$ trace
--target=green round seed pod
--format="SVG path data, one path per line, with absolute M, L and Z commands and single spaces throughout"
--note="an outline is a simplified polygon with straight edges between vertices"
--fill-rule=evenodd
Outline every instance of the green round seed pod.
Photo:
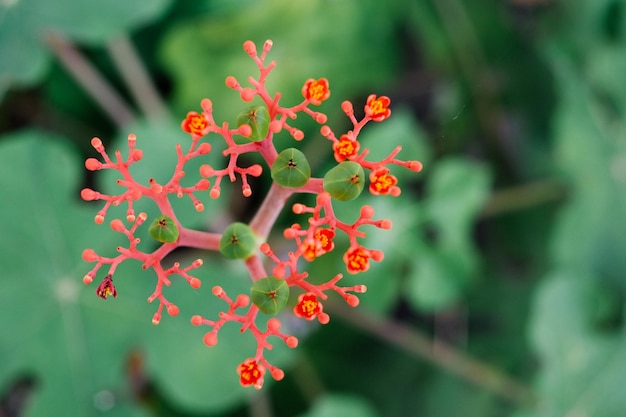
M 252 130 L 250 136 L 247 136 L 249 140 L 256 142 L 260 141 L 266 138 L 269 132 L 270 116 L 267 108 L 261 105 L 256 106 L 252 106 L 245 111 L 239 114 L 237 118 L 237 125 L 238 127 L 246 124 L 250 126 Z
M 307 183 L 311 175 L 311 168 L 305 156 L 300 150 L 293 148 L 289 148 L 282 151 L 275 160 L 271 168 L 271 176 L 274 181 L 280 185 L 285 187 L 294 188 L 301 187 Z
M 230 259 L 245 259 L 253 255 L 257 245 L 257 240 L 255 235 L 248 225 L 238 222 L 236 222 L 229 225 L 224 231 L 220 240 L 219 250 L 224 256 Z
M 272 277 L 267 277 L 257 280 L 252 286 L 250 292 L 251 301 L 258 307 L 261 312 L 272 315 L 281 312 L 287 304 L 290 292 L 289 287 L 285 280 Z
M 344 161 L 328 171 L 323 179 L 323 187 L 325 191 L 338 200 L 343 201 L 349 201 L 355 199 L 363 190 L 365 182 L 365 176 L 364 171 L 360 164 L 353 161 Z
M 167 243 L 171 243 L 176 242 L 179 236 L 179 231 L 177 226 L 173 220 L 169 216 L 165 215 L 161 215 L 153 220 L 149 228 L 149 233 L 151 237 L 160 242 Z

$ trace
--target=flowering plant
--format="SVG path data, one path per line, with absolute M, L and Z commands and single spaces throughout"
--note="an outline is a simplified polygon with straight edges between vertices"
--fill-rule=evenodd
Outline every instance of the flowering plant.
M 357 118 L 351 103 L 345 100 L 341 107 L 352 124 L 352 130 L 337 136 L 327 124 L 327 115 L 310 108 L 321 104 L 331 96 L 327 79 L 307 79 L 302 88 L 303 102 L 291 107 L 282 107 L 280 93 L 270 95 L 264 82 L 277 63 L 265 61 L 273 42 L 266 41 L 259 55 L 253 42 L 246 41 L 243 48 L 259 69 L 259 78 L 248 77 L 249 86 L 243 87 L 235 77 L 227 76 L 226 85 L 239 93 L 242 100 L 248 103 L 258 98 L 263 104 L 251 106 L 239 115 L 236 128 L 216 121 L 213 116 L 213 103 L 208 99 L 201 100 L 202 113 L 191 111 L 181 123 L 182 130 L 190 135 L 191 142 L 186 151 L 182 145 L 176 145 L 177 163 L 170 180 L 162 185 L 152 178 L 147 185 L 136 182 L 128 168 L 142 159 L 142 151 L 136 147 L 137 137 L 128 135 L 128 153 L 125 159 L 119 150 L 112 159 L 99 138 L 90 141 L 103 160 L 88 158 L 84 166 L 91 171 L 106 169 L 116 170 L 122 176 L 116 183 L 125 189 L 119 195 L 106 195 L 86 187 L 80 194 L 84 200 L 101 200 L 105 203 L 94 219 L 97 224 L 104 223 L 109 207 L 127 203 L 126 225 L 122 219 L 111 219 L 110 227 L 128 238 L 128 247 L 117 247 L 118 254 L 113 257 L 100 256 L 92 249 L 83 250 L 83 260 L 96 264 L 83 278 L 84 284 L 91 284 L 102 266 L 109 268 L 95 292 L 103 299 L 119 296 L 113 281 L 117 267 L 127 259 L 142 261 L 142 269 L 153 269 L 157 279 L 155 288 L 147 302 L 160 302 L 151 322 L 159 324 L 164 308 L 170 316 L 177 316 L 181 309 L 166 298 L 163 288 L 170 285 L 171 275 L 180 275 L 196 290 L 202 283 L 192 271 L 203 265 L 201 258 L 184 267 L 177 262 L 168 267 L 163 265 L 164 257 L 180 246 L 219 252 L 227 258 L 243 260 L 252 281 L 250 293 L 231 296 L 220 286 L 214 286 L 212 292 L 228 306 L 217 318 L 193 315 L 190 322 L 196 326 L 208 326 L 210 330 L 204 335 L 204 343 L 209 346 L 217 344 L 219 331 L 226 322 L 240 322 L 242 332 L 249 331 L 257 341 L 256 352 L 240 364 L 237 370 L 242 385 L 261 389 L 267 370 L 275 380 L 283 379 L 284 371 L 265 360 L 264 351 L 272 347 L 268 339 L 275 336 L 293 349 L 299 344 L 296 337 L 282 332 L 280 318 L 272 317 L 260 324 L 263 316 L 279 314 L 288 305 L 292 291 L 297 294 L 293 315 L 325 324 L 331 319 L 322 303 L 332 291 L 338 294 L 353 308 L 360 304 L 357 294 L 366 292 L 366 285 L 340 286 L 343 273 L 338 273 L 321 284 L 311 283 L 303 266 L 304 262 L 313 262 L 332 250 L 342 250 L 347 273 L 353 274 L 368 271 L 371 261 L 382 262 L 383 252 L 365 247 L 358 241 L 366 236 L 365 225 L 390 230 L 391 220 L 376 218 L 372 206 L 362 205 L 357 220 L 350 224 L 338 219 L 333 209 L 334 200 L 349 201 L 359 197 L 369 179 L 368 191 L 373 195 L 399 196 L 401 191 L 391 170 L 395 164 L 419 173 L 422 167 L 419 161 L 404 161 L 396 158 L 401 150 L 400 145 L 381 160 L 370 160 L 369 149 L 362 149 L 358 139 L 362 128 L 370 121 L 381 122 L 391 116 L 389 97 L 371 94 L 366 100 L 363 118 Z M 185 228 L 171 206 L 169 197 L 188 197 L 199 213 L 205 208 L 198 196 L 206 192 L 214 199 L 220 198 L 222 180 L 226 177 L 233 183 L 240 177 L 243 196 L 248 197 L 254 193 L 247 177 L 258 177 L 269 170 L 273 183 L 249 224 L 238 222 L 230 224 L 221 234 Z M 297 142 L 304 140 L 304 133 L 290 124 L 302 112 L 321 125 L 320 134 L 330 143 L 337 164 L 320 177 L 312 176 L 310 164 L 303 152 L 296 148 L 278 150 L 273 142 L 273 136 L 285 130 Z M 292 212 L 305 218 L 305 226 L 296 223 L 284 230 L 283 237 L 293 243 L 293 250 L 282 257 L 275 253 L 267 240 L 277 218 L 293 194 L 316 194 L 315 205 L 292 204 Z M 181 186 L 187 161 L 205 156 L 212 151 L 211 141 L 220 136 L 227 143 L 223 155 L 229 160 L 225 167 L 218 168 L 205 164 L 199 168 L 200 179 L 190 187 Z M 148 219 L 144 212 L 135 213 L 133 203 L 142 198 L 152 199 L 162 213 L 149 224 L 149 235 L 161 244 L 152 252 L 142 251 L 136 232 Z M 258 153 L 265 163 L 242 166 L 239 157 L 248 153 Z M 348 248 L 338 249 L 334 240 L 338 232 L 348 237 Z M 263 256 L 273 264 L 269 274 Z

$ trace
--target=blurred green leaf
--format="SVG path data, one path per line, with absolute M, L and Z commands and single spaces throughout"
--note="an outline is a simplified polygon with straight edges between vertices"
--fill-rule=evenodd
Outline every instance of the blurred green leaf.
M 122 0 L 95 0 L 90 1 L 72 0 L 58 0 L 53 2 L 42 0 L 21 0 L 17 1 L 6 1 L 0 4 L 0 73 L 0 100 L 5 90 L 14 85 L 29 85 L 39 81 L 46 71 L 50 54 L 43 42 L 45 36 L 55 33 L 60 33 L 74 41 L 96 44 L 102 44 L 121 34 L 160 16 L 171 5 L 171 0 L 147 0 L 139 2 L 129 2 Z
M 255 42 L 260 53 L 267 38 L 273 40 L 274 46 L 268 57 L 268 63 L 274 59 L 278 64 L 266 81 L 270 92 L 278 91 L 282 93 L 281 103 L 286 106 L 294 105 L 302 101 L 301 89 L 306 79 L 326 77 L 330 81 L 331 97 L 320 109 L 339 109 L 341 101 L 350 98 L 347 93 L 357 91 L 380 93 L 369 89 L 372 84 L 379 87 L 390 82 L 398 62 L 393 40 L 394 29 L 391 8 L 383 3 L 370 0 L 355 2 L 294 2 L 287 0 L 261 0 L 232 14 L 218 19 L 207 17 L 186 21 L 175 27 L 166 36 L 162 49 L 163 61 L 175 80 L 175 105 L 181 109 L 193 108 L 204 96 L 214 100 L 216 120 L 226 120 L 233 125 L 237 114 L 244 109 L 238 94 L 223 86 L 225 77 L 233 74 L 243 85 L 250 74 L 258 78 L 258 71 L 252 60 L 242 49 L 243 42 L 249 39 Z M 306 117 L 294 124 L 306 131 L 302 125 L 315 126 Z M 377 30 L 371 30 L 374 23 Z M 375 23 L 370 19 L 375 15 Z
M 359 417 L 375 417 L 379 415 L 365 399 L 357 396 L 343 394 L 332 394 L 319 398 L 314 404 L 311 410 L 299 417 L 344 417 L 348 416 Z
M 615 333 L 600 332 L 593 324 L 597 312 L 610 294 L 590 277 L 572 271 L 562 270 L 550 274 L 538 290 L 531 320 L 530 334 L 534 347 L 538 353 L 542 370 L 538 382 L 542 400 L 541 406 L 533 416 L 538 417 L 577 415 L 600 417 L 612 417 L 620 415 L 626 406 L 626 399 L 623 395 L 623 376 L 626 372 L 626 353 L 623 348 L 625 337 L 623 330 Z
M 480 264 L 471 233 L 477 215 L 489 194 L 491 179 L 490 173 L 486 166 L 458 158 L 448 158 L 435 163 L 426 182 L 426 194 L 424 204 L 424 220 L 420 227 L 420 241 L 415 250 L 420 255 L 410 258 L 410 272 L 407 283 L 407 296 L 416 308 L 432 311 L 444 308 L 459 300 L 470 284 L 476 277 Z
M 149 375 L 182 410 L 221 410 L 236 404 L 248 395 L 248 391 L 238 385 L 236 365 L 254 354 L 256 345 L 249 333 L 242 336 L 237 325 L 226 325 L 220 335 L 219 345 L 210 349 L 203 344 L 202 337 L 208 328 L 194 328 L 189 320 L 194 313 L 214 318 L 228 306 L 211 294 L 212 285 L 220 285 L 233 296 L 248 292 L 249 282 L 246 272 L 241 265 L 236 269 L 205 258 L 205 265 L 191 273 L 203 280 L 203 287 L 194 291 L 181 279 L 174 279 L 165 296 L 182 309 L 177 318 L 164 317 L 159 327 L 149 323 L 156 307 L 144 301 L 154 288 L 154 273 L 142 270 L 136 262 L 123 263 L 113 276 L 119 297 L 103 301 L 95 295 L 95 285 L 85 288 L 80 279 L 91 267 L 81 259 L 82 249 L 92 247 L 104 256 L 113 255 L 118 244 L 126 244 L 107 226 L 93 224 L 94 208 L 70 203 L 78 200 L 78 191 L 75 187 L 80 165 L 79 160 L 61 144 L 64 139 L 36 132 L 26 132 L 0 139 L 0 186 L 11 198 L 11 203 L 1 205 L 1 211 L 7 223 L 3 230 L 8 237 L 1 242 L 0 258 L 3 268 L 4 289 L 0 294 L 0 305 L 12 314 L 0 314 L 0 325 L 4 329 L 0 338 L 0 349 L 7 364 L 0 369 L 0 382 L 4 385 L 23 373 L 33 374 L 38 384 L 26 416 L 75 415 L 110 415 L 141 416 L 144 412 L 129 399 L 126 362 L 132 351 L 144 352 Z M 290 356 L 281 341 L 277 339 L 274 351 L 268 354 L 268 359 L 280 366 L 286 364 Z M 95 400 L 101 392 L 111 392 L 114 400 L 109 409 L 97 409 L 99 402 Z
M 125 296 L 106 304 L 95 296 L 94 287 L 86 290 L 80 280 L 87 268 L 81 260 L 81 251 L 95 243 L 116 245 L 114 240 L 99 238 L 90 209 L 69 203 L 77 197 L 72 195 L 78 175 L 78 159 L 60 143 L 63 139 L 30 130 L 2 138 L 0 145 L 0 187 L 11 199 L 11 203 L 0 206 L 5 223 L 3 230 L 6 237 L 0 244 L 0 256 L 3 267 L 3 289 L 0 293 L 0 305 L 7 314 L 0 315 L 0 325 L 3 329 L 0 344 L 3 348 L 5 365 L 0 368 L 0 379 L 3 385 L 21 373 L 33 374 L 37 382 L 36 392 L 24 416 L 74 415 L 97 415 L 101 413 L 139 416 L 144 414 L 119 392 L 125 391 L 124 364 L 130 346 L 136 339 L 134 330 L 143 319 L 133 313 L 134 307 Z M 96 408 L 95 397 L 102 391 L 112 391 L 116 401 L 109 410 Z M 115 306 L 122 321 L 112 316 L 106 308 Z

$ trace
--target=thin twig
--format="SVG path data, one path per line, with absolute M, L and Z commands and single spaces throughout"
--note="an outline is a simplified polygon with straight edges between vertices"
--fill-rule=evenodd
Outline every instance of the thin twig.
M 107 48 L 113 61 L 125 82 L 129 90 L 143 114 L 152 121 L 159 121 L 169 117 L 169 112 L 163 100 L 152 82 L 150 76 L 130 39 L 125 35 L 121 35 L 107 44 Z
M 135 118 L 134 113 L 117 92 L 100 73 L 81 53 L 70 41 L 58 33 L 49 33 L 45 38 L 45 42 L 56 56 L 61 63 L 81 86 L 102 109 L 113 122 L 119 127 L 130 124 Z
M 353 309 L 342 303 L 333 303 L 326 301 L 333 315 L 344 321 L 402 349 L 412 355 L 430 362 L 485 388 L 498 395 L 513 402 L 526 406 L 532 406 L 536 403 L 534 393 L 527 387 L 520 382 L 503 373 L 499 370 L 464 353 L 459 351 L 442 341 L 432 339 L 415 329 L 395 321 L 369 314 L 360 309 Z
M 561 181 L 554 179 L 543 180 L 510 188 L 495 192 L 485 204 L 480 214 L 480 217 L 490 217 L 510 212 L 521 210 L 559 201 L 563 199 L 567 196 L 567 189 L 565 184 Z

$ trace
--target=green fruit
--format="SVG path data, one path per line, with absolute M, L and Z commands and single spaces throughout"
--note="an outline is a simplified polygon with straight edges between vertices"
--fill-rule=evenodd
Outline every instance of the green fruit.
M 223 233 L 220 242 L 219 251 L 226 257 L 230 259 L 245 259 L 254 254 L 257 244 L 256 237 L 248 225 L 239 222 L 235 222 L 228 226 Z
M 362 191 L 364 187 L 365 179 L 364 171 L 360 164 L 353 161 L 344 161 L 328 171 L 323 179 L 323 187 L 325 191 L 338 200 L 343 201 L 349 201 L 355 199 Z
M 251 301 L 264 313 L 269 314 L 276 314 L 283 310 L 287 303 L 290 291 L 288 285 L 285 280 L 272 277 L 267 277 L 257 280 L 252 286 L 250 292 Z
M 266 138 L 269 132 L 270 116 L 268 110 L 262 104 L 257 106 L 253 106 L 244 112 L 239 114 L 237 121 L 237 125 L 238 127 L 246 124 L 250 126 L 252 130 L 251 134 L 248 137 L 249 140 L 256 142 L 261 141 Z
M 151 237 L 160 242 L 167 243 L 171 243 L 176 242 L 179 236 L 179 231 L 177 226 L 171 218 L 166 215 L 162 215 L 154 219 L 149 228 L 149 233 Z
M 281 186 L 293 188 L 301 187 L 307 183 L 311 175 L 311 168 L 305 156 L 300 150 L 293 148 L 289 148 L 282 151 L 275 160 L 271 168 L 271 176 L 273 180 Z

